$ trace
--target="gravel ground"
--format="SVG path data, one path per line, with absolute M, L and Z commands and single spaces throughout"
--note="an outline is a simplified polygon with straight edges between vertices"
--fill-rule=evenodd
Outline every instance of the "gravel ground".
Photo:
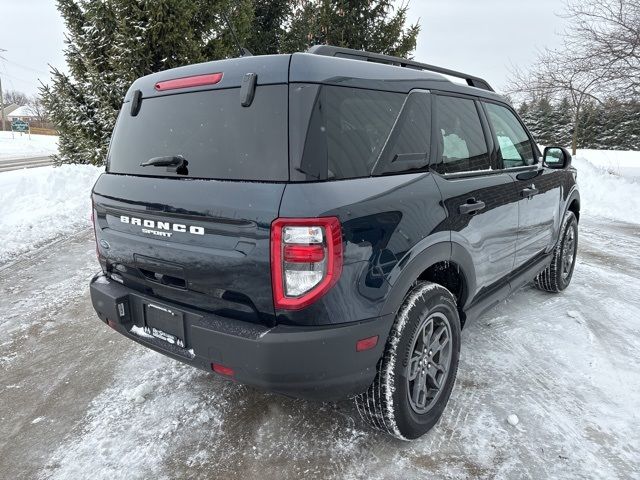
M 638 478 L 640 461 L 640 226 L 587 218 L 582 219 L 579 257 L 572 285 L 561 295 L 549 295 L 527 286 L 465 328 L 458 379 L 448 407 L 438 425 L 422 439 L 408 444 L 369 430 L 350 402 L 320 404 L 280 397 L 221 380 L 147 350 L 114 333 L 95 317 L 88 295 L 88 281 L 97 268 L 92 233 L 86 230 L 41 248 L 0 269 L 0 478 L 206 478 L 210 479 L 287 478 Z M 513 427 L 506 418 L 516 414 L 520 422 Z

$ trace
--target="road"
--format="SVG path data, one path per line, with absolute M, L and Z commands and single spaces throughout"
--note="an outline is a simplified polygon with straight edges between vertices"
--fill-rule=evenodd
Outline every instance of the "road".
M 37 157 L 0 159 L 0 173 L 2 172 L 20 169 L 25 168 L 33 168 L 50 165 L 53 163 L 52 157 L 48 156 L 37 156 Z
M 584 218 L 580 226 L 579 260 L 571 287 L 561 295 L 546 294 L 527 286 L 464 328 L 459 375 L 447 410 L 436 428 L 417 442 L 401 442 L 368 429 L 350 402 L 320 404 L 276 396 L 225 381 L 173 361 L 124 339 L 97 320 L 89 302 L 87 284 L 97 265 L 91 231 L 83 231 L 0 268 L 0 478 L 129 478 L 285 479 L 296 478 L 379 479 L 458 478 L 637 478 L 640 464 L 640 226 Z M 515 428 L 505 421 L 512 412 L 521 420 Z

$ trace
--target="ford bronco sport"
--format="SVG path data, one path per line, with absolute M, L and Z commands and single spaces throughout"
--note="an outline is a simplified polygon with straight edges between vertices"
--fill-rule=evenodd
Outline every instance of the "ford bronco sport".
M 112 138 L 106 170 L 93 187 L 92 198 L 97 252 L 102 271 L 91 280 L 91 299 L 99 318 L 126 337 L 180 361 L 242 383 L 288 395 L 319 400 L 353 397 L 361 416 L 377 428 L 404 439 L 418 438 L 438 421 L 451 394 L 458 367 L 462 325 L 531 280 L 544 291 L 559 292 L 570 283 L 576 256 L 580 200 L 570 154 L 563 148 L 547 146 L 543 155 L 515 111 L 480 78 L 404 59 L 328 46 L 316 46 L 306 53 L 235 58 L 172 69 L 137 79 L 126 94 Z

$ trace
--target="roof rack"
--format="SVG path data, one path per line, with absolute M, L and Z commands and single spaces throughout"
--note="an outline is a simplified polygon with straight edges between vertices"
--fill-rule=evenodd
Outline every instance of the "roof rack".
M 494 91 L 488 82 L 483 79 L 463 73 L 448 69 L 398 57 L 391 56 L 352 49 L 327 45 L 316 45 L 307 50 L 307 53 L 366 61 L 391 65 L 420 70 L 425 70 L 455 77 L 463 79 L 470 86 L 490 91 Z

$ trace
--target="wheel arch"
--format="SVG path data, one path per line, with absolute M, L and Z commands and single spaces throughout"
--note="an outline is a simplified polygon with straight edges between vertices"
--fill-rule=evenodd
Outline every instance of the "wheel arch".
M 400 308 L 404 299 L 416 281 L 429 281 L 441 285 L 451 291 L 456 300 L 462 323 L 465 318 L 464 310 L 470 299 L 470 295 L 475 291 L 475 271 L 471 257 L 467 251 L 459 244 L 450 242 L 441 242 L 428 247 L 407 261 L 400 271 L 394 277 L 393 272 L 389 281 L 391 288 L 381 313 L 382 315 L 396 313 Z
M 567 206 L 565 211 L 571 211 L 575 216 L 579 224 L 580 214 L 580 195 L 578 190 L 573 190 L 569 197 L 567 201 Z

